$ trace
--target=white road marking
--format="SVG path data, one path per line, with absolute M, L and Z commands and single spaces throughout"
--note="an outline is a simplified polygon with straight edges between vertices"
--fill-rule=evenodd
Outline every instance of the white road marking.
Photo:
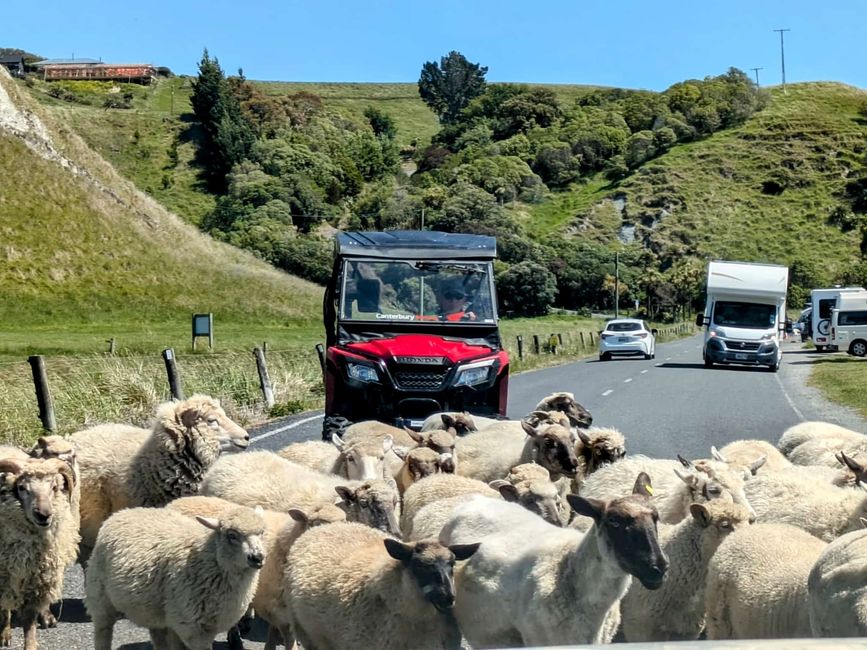
M 781 389 L 784 396 L 790 405 L 793 410 L 800 419 L 801 421 L 805 421 L 806 419 L 802 413 L 797 407 L 787 392 L 780 378 L 779 374 L 775 374 L 775 377 Z
M 646 369 L 644 370 L 642 370 L 640 374 L 644 374 L 648 372 L 648 370 Z M 660 364 L 656 364 L 654 365 L 658 365 Z
M 628 383 L 632 381 L 632 378 L 628 378 L 624 380 L 624 383 Z
M 660 366 L 665 365 L 661 362 L 659 363 L 654 364 L 656 368 L 657 367 L 662 367 Z
M 268 432 L 251 438 L 251 442 L 253 442 L 266 439 L 283 432 L 290 430 L 307 423 L 324 417 L 324 414 L 320 414 L 303 419 Z
M 672 357 L 667 357 L 666 356 L 665 361 L 671 360 Z
M 612 389 L 609 389 L 602 393 L 602 397 L 607 396 L 614 392 Z

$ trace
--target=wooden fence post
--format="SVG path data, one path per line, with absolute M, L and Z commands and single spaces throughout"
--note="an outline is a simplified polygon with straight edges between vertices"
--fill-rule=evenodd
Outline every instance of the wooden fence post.
M 166 368 L 171 395 L 176 400 L 183 400 L 185 399 L 175 361 L 175 354 L 172 348 L 167 348 L 163 350 L 162 355 Z
M 273 407 L 275 402 L 270 380 L 266 364 L 264 353 L 261 348 L 257 347 L 253 349 L 253 354 L 256 360 L 261 389 L 263 394 L 263 398 L 266 406 L 269 410 Z
M 262 350 L 263 354 L 267 355 L 268 351 L 268 343 L 267 341 L 263 341 Z
M 559 342 L 559 345 L 562 346 L 563 344 L 563 337 L 562 333 L 557 333 L 557 337 Z
M 40 355 L 29 356 L 28 361 L 31 366 L 34 382 L 39 412 L 39 417 L 45 430 L 51 432 L 56 431 L 56 424 L 53 403 L 50 393 L 44 363 L 44 358 Z
M 579 331 L 580 341 L 580 345 L 583 350 L 586 346 L 584 333 L 582 330 L 580 333 Z
M 518 356 L 520 360 L 523 360 L 524 356 L 523 345 L 523 336 L 521 335 L 517 335 Z
M 540 353 L 540 347 L 539 336 L 535 334 L 533 336 L 534 349 L 534 353 L 537 355 L 541 354 Z
M 109 344 L 109 351 L 108 349 L 109 355 L 113 355 L 115 354 L 116 346 L 116 339 L 113 337 L 107 341 Z

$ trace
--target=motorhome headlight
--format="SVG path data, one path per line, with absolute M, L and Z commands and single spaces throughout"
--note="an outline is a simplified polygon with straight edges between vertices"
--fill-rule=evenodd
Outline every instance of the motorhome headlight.
M 489 359 L 468 364 L 459 367 L 457 372 L 454 386 L 472 386 L 484 383 L 489 379 L 490 371 L 495 359 Z
M 376 369 L 372 366 L 364 364 L 348 362 L 347 365 L 347 371 L 350 378 L 363 382 L 371 383 L 380 381 Z
M 767 333 L 762 336 L 760 339 L 764 341 L 771 340 L 775 337 L 773 333 Z

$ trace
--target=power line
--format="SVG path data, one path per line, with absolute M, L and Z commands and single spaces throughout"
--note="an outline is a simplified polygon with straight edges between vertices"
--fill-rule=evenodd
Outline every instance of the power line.
M 755 67 L 749 69 L 755 72 L 756 83 L 756 86 L 759 87 L 759 76 L 758 72 L 764 68 L 762 67 Z
M 773 31 L 780 33 L 781 58 L 782 80 L 783 92 L 786 93 L 786 82 L 785 69 L 784 46 L 784 32 L 792 31 L 786 27 L 785 29 L 774 29 Z

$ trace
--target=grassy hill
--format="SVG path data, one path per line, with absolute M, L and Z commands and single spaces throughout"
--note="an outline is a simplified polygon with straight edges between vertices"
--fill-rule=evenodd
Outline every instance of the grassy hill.
M 250 341 L 261 341 L 266 334 L 272 342 L 287 343 L 297 339 L 296 329 L 320 328 L 321 288 L 279 272 L 253 256 L 205 237 L 134 187 L 74 134 L 76 124 L 57 119 L 80 109 L 43 110 L 2 73 L 0 93 L 11 98 L 14 105 L 39 117 L 47 128 L 48 142 L 35 130 L 1 128 L 13 112 L 0 100 L 0 169 L 3 175 L 0 184 L 0 296 L 0 326 L 4 331 L 0 355 L 35 350 L 103 348 L 106 332 L 117 332 L 122 344 L 125 332 L 134 331 L 141 345 L 164 345 L 189 339 L 189 319 L 192 312 L 215 312 L 217 338 L 247 337 Z M 32 143 L 42 155 L 25 145 L 25 139 Z
M 845 182 L 865 166 L 864 154 L 867 123 L 859 112 L 867 101 L 867 92 L 838 83 L 803 83 L 788 86 L 787 94 L 774 88 L 769 106 L 740 127 L 720 132 L 706 139 L 680 145 L 644 165 L 618 184 L 600 177 L 524 211 L 525 222 L 537 238 L 565 231 L 603 241 L 636 238 L 669 257 L 691 254 L 703 257 L 774 261 L 788 263 L 796 259 L 831 265 L 844 264 L 857 256 L 860 232 L 845 233 L 827 221 L 832 209 L 842 204 Z

